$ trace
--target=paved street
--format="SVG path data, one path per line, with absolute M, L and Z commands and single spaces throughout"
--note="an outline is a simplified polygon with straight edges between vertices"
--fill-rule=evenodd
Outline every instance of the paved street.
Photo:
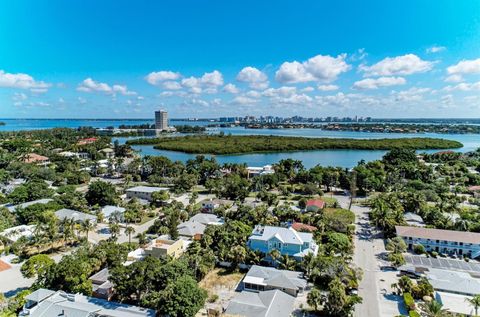
M 356 307 L 354 316 L 363 317 L 388 317 L 400 315 L 401 302 L 399 305 L 399 298 L 391 295 L 390 285 L 397 280 L 395 272 L 381 272 L 379 258 L 385 251 L 383 239 L 376 236 L 375 230 L 371 226 L 368 219 L 369 208 L 353 205 L 352 210 L 356 216 L 356 228 L 354 240 L 355 247 L 354 256 L 354 263 L 363 270 L 363 278 L 359 286 L 358 294 L 363 298 L 363 302 Z M 342 208 L 348 209 L 349 201 L 349 196 L 334 196 L 339 202 Z

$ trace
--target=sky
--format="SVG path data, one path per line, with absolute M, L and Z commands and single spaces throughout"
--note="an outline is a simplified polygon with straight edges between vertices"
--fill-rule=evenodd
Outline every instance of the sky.
M 332 116 L 369 116 L 379 118 L 480 118 L 480 0 L 333 1 L 303 0 L 182 1 L 64 0 L 0 1 L 0 118 L 152 118 L 154 110 L 165 109 L 173 118 L 260 115 L 321 117 Z

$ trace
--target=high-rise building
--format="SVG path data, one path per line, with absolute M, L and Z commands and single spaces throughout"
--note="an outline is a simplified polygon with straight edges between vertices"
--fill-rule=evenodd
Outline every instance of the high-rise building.
M 161 110 L 159 111 L 155 111 L 155 129 L 158 130 L 167 130 L 168 128 L 168 113 L 165 111 Z

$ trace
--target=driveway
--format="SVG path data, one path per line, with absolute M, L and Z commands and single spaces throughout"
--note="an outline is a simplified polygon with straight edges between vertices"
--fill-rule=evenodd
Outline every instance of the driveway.
M 355 265 L 363 270 L 363 277 L 360 283 L 358 292 L 364 301 L 356 306 L 354 316 L 363 317 L 391 317 L 401 314 L 402 304 L 400 297 L 391 295 L 391 290 L 390 285 L 397 280 L 395 272 L 380 272 L 380 256 L 385 253 L 384 240 L 371 225 L 369 221 L 368 214 L 371 208 L 359 206 L 354 204 L 351 209 L 355 213 L 356 219 L 356 227 L 354 239 L 355 248 L 354 253 L 354 261 Z M 335 195 L 342 208 L 348 209 L 350 199 L 349 196 Z

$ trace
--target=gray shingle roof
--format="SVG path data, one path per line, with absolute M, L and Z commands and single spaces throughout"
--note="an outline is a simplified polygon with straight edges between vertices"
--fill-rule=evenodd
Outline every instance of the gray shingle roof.
M 278 290 L 272 290 L 268 291 L 262 291 L 257 293 L 255 292 L 244 291 L 236 295 L 229 303 L 225 312 L 227 314 L 236 316 L 255 317 L 289 317 L 292 311 L 293 311 L 294 297 Z
M 56 217 L 60 219 L 61 220 L 66 218 L 67 219 L 72 219 L 75 221 L 84 221 L 88 219 L 92 221 L 96 221 L 96 216 L 88 214 L 74 210 L 68 209 L 61 209 L 55 212 Z
M 303 277 L 303 273 L 294 271 L 282 270 L 275 269 L 275 268 L 253 265 L 247 273 L 245 278 L 251 277 L 258 278 L 262 278 L 264 283 L 267 285 L 279 288 L 297 289 L 301 288 L 302 289 L 306 287 L 307 281 Z
M 203 234 L 207 226 L 199 222 L 191 220 L 188 221 L 183 223 L 182 223 L 177 226 L 177 228 L 179 235 L 184 236 L 188 236 L 192 237 L 197 234 Z
M 37 302 L 37 305 L 29 309 L 30 313 L 24 316 L 37 317 L 68 316 L 73 317 L 89 317 L 93 316 L 112 317 L 155 317 L 155 311 L 135 306 L 106 301 L 106 300 L 85 296 L 78 294 L 68 294 L 61 291 L 55 292 L 44 289 L 39 289 L 28 296 L 27 299 Z
M 220 223 L 223 221 L 219 217 L 213 214 L 201 213 L 197 213 L 199 214 L 196 214 L 189 219 L 189 221 L 195 221 L 205 225 L 213 223 Z

